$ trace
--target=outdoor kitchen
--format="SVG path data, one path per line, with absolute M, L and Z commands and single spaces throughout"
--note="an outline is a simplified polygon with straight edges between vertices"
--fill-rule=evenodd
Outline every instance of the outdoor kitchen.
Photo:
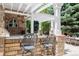
M 53 56 L 58 55 L 59 56 L 64 54 L 64 34 L 63 36 L 59 35 L 61 36 L 47 35 L 49 36 L 43 35 L 39 35 L 37 34 L 36 38 L 37 37 L 35 42 L 34 45 L 35 43 L 34 47 L 36 47 L 34 49 L 27 52 L 27 54 L 23 54 L 22 48 L 21 47 L 23 43 L 22 42 L 23 39 L 25 39 L 24 35 L 26 34 L 25 31 L 26 30 L 25 27 L 25 23 L 24 16 L 23 15 L 19 15 L 10 13 L 5 13 L 3 8 L 2 7 L 1 5 L 0 8 L 0 55 L 5 56 L 15 56 L 19 55 L 30 56 L 35 56 L 33 55 L 38 56 L 50 55 Z M 44 44 L 44 40 L 47 39 L 47 38 L 53 41 L 51 41 L 52 43 L 52 47 L 50 44 L 50 47 L 46 46 L 45 48 Z M 27 42 L 29 42 L 28 40 Z

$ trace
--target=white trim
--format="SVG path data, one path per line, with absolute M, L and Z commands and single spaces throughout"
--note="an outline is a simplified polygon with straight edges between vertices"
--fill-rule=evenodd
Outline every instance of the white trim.
M 35 13 L 31 15 L 35 21 L 41 21 L 39 22 L 48 21 L 54 20 L 54 15 L 47 14 L 43 13 L 36 13 L 35 15 Z

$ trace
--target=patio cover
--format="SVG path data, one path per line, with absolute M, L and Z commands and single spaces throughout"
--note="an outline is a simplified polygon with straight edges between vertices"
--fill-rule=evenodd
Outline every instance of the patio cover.
M 5 13 L 19 14 L 18 15 L 31 16 L 31 23 L 32 25 L 31 25 L 31 33 L 35 32 L 33 31 L 33 24 L 34 22 L 33 22 L 34 20 L 33 20 L 33 17 L 32 17 L 34 14 L 40 13 L 43 10 L 46 8 L 52 5 L 54 9 L 54 20 L 51 21 L 52 24 L 51 24 L 52 25 L 51 27 L 51 31 L 53 33 L 53 29 L 54 29 L 54 33 L 55 35 L 61 35 L 61 20 L 60 20 L 60 11 L 63 4 L 62 3 L 52 3 L 52 4 L 51 3 L 0 3 L 0 4 L 3 8 Z M 52 21 L 54 21 L 54 24 L 53 23 Z M 44 17 L 45 17 L 45 16 Z M 49 17 L 49 16 L 48 16 Z M 42 18 L 43 18 L 43 17 Z M 53 17 L 52 17 L 53 18 Z M 54 25 L 54 26 L 53 25 Z
M 27 15 L 28 13 L 28 15 L 32 13 L 38 13 L 48 7 L 52 5 L 53 4 L 43 3 L 0 3 L 0 4 L 3 8 L 6 14 L 7 13 L 11 13 L 23 15 Z

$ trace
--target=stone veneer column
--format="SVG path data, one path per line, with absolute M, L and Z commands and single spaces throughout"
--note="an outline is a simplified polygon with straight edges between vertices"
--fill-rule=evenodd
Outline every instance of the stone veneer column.
M 54 18 L 55 16 L 54 23 L 54 34 L 56 37 L 56 43 L 55 47 L 56 51 L 55 49 L 55 55 L 59 56 L 64 55 L 64 37 L 66 36 L 62 35 L 61 30 L 61 21 L 60 17 L 62 16 L 60 16 L 61 12 L 60 14 L 61 8 L 63 4 L 59 3 L 55 3 L 53 4 L 54 12 Z
M 4 12 L 2 6 L 0 6 L 0 36 L 2 36 L 3 32 L 4 24 L 5 26 L 3 18 L 4 14 Z
M 63 35 L 58 35 L 60 36 L 56 36 L 56 43 L 55 47 L 56 51 L 55 49 L 55 54 L 56 56 L 60 56 L 64 55 L 64 47 L 65 41 L 64 43 L 65 36 Z
M 4 37 L 3 39 L 4 32 L 3 34 L 4 28 L 3 30 L 4 26 L 4 22 L 3 19 L 4 13 L 1 5 L 0 7 L 0 56 L 4 55 L 4 47 L 3 49 L 4 45 Z
M 9 36 L 9 34 L 7 30 L 5 28 L 5 23 L 3 19 L 4 15 L 4 11 L 1 5 L 0 8 L 0 37 L 4 37 Z
M 4 28 L 4 19 L 3 21 L 4 12 L 2 6 L 0 6 L 0 28 Z

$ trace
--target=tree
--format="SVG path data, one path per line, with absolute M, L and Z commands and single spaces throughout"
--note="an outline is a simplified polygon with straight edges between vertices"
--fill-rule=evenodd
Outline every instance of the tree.
M 28 33 L 31 33 L 31 20 L 27 20 L 26 23 L 26 28 Z M 39 25 L 38 21 L 34 21 L 34 33 L 37 33 L 38 31 L 38 25 Z
M 66 3 L 62 6 L 61 13 L 61 20 L 62 28 L 62 32 L 65 32 L 71 35 L 75 33 L 75 34 L 78 33 L 79 33 L 79 4 L 77 3 Z
M 32 21 L 28 20 L 26 22 L 26 28 L 28 33 L 32 32 L 30 31 L 31 27 L 31 22 Z
M 43 13 L 49 14 L 53 15 L 54 14 L 53 10 L 53 6 L 49 6 L 49 7 L 45 9 L 42 11 L 40 12 Z
M 46 22 L 42 22 L 41 26 L 42 24 L 41 30 L 43 34 L 49 34 L 50 26 L 50 22 L 48 21 L 44 21 Z
M 61 9 L 61 26 L 62 24 L 61 28 L 63 33 L 67 33 L 71 35 L 75 33 L 75 34 L 78 33 L 79 33 L 79 3 L 64 3 L 64 4 Z M 53 15 L 54 14 L 53 11 L 53 7 L 51 6 L 42 11 L 44 13 L 50 14 Z M 47 28 L 47 27 L 46 26 L 46 28 Z
M 39 25 L 39 22 L 38 21 L 34 21 L 34 33 L 37 33 L 39 28 L 38 29 Z

